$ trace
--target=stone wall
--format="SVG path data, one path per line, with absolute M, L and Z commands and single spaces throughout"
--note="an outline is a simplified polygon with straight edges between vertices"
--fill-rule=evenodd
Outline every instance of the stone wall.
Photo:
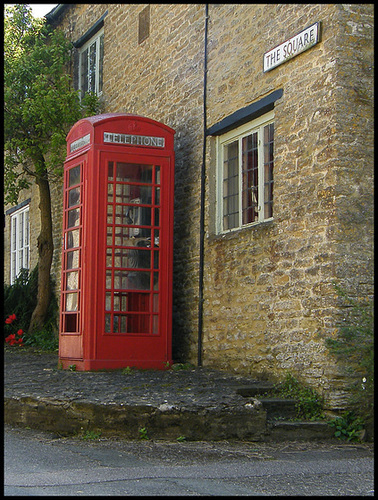
M 206 364 L 261 376 L 281 377 L 287 369 L 326 396 L 332 406 L 343 405 L 342 389 L 344 382 L 343 375 L 324 347 L 324 338 L 332 336 L 340 311 L 333 283 L 346 284 L 348 293 L 372 294 L 372 122 L 372 69 L 373 11 L 371 6 L 327 5 L 220 5 L 210 7 L 208 121 L 210 126 L 240 108 L 279 88 L 283 88 L 283 96 L 275 104 L 274 221 L 225 236 L 208 235 L 205 252 L 206 274 L 204 344 L 204 359 Z M 262 72 L 263 54 L 318 20 L 322 23 L 321 42 L 309 50 L 267 73 Z M 210 144 L 210 187 L 209 200 L 214 200 L 215 146 Z
M 208 45 L 207 126 L 211 126 L 238 110 L 278 89 L 283 89 L 283 96 L 275 102 L 274 220 L 222 236 L 214 234 L 216 161 L 215 137 L 207 137 L 206 184 L 203 352 L 203 365 L 279 380 L 289 371 L 324 394 L 330 407 L 343 407 L 343 374 L 325 349 L 324 339 L 335 331 L 335 323 L 342 313 L 332 282 L 338 282 L 355 296 L 372 294 L 372 209 L 373 133 L 372 97 L 373 89 L 373 5 L 312 4 L 210 4 L 209 8 Z M 176 176 L 175 181 L 173 352 L 175 360 L 197 362 L 197 343 L 200 212 L 200 190 L 203 138 L 204 49 L 205 4 L 150 4 L 150 36 L 138 44 L 138 18 L 145 5 L 133 4 L 69 4 L 58 21 L 72 41 L 76 41 L 108 10 L 104 23 L 105 42 L 104 63 L 103 112 L 124 112 L 140 114 L 160 121 L 175 129 Z M 310 49 L 269 72 L 263 74 L 263 54 L 315 22 L 321 22 L 321 42 Z M 54 193 L 54 239 L 58 244 L 61 228 L 61 186 Z M 60 248 L 54 255 L 54 274 L 60 269 Z

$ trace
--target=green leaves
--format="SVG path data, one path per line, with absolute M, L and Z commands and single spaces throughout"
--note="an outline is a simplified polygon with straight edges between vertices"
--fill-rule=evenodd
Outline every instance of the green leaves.
M 20 180 L 25 176 L 45 176 L 49 173 L 61 175 L 66 152 L 66 136 L 73 124 L 84 116 L 98 112 L 98 97 L 90 94 L 81 104 L 78 91 L 74 90 L 69 69 L 73 45 L 61 31 L 54 30 L 43 21 L 34 19 L 28 6 L 23 3 L 5 9 L 4 28 L 4 142 L 7 167 L 5 173 L 5 186 L 8 200 L 15 200 L 20 190 L 28 184 Z
M 343 415 L 332 420 L 329 423 L 330 426 L 335 428 L 334 436 L 342 440 L 353 441 L 358 441 L 360 438 L 360 433 L 364 428 L 364 424 L 361 418 L 356 416 L 354 412 L 350 411 L 346 411 Z

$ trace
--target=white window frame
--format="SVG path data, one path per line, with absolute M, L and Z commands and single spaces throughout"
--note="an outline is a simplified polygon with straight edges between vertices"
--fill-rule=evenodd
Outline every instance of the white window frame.
M 30 233 L 29 210 L 29 205 L 27 205 L 10 214 L 10 284 L 13 284 L 20 273 L 21 269 L 30 269 Z
M 216 220 L 216 234 L 222 234 L 229 233 L 244 228 L 256 225 L 269 220 L 273 220 L 273 217 L 265 218 L 264 213 L 264 127 L 274 122 L 274 111 L 271 111 L 254 120 L 229 131 L 222 135 L 217 136 L 216 148 L 217 156 L 217 174 L 216 183 L 217 187 Z M 247 136 L 256 132 L 258 133 L 258 204 L 259 208 L 258 213 L 258 220 L 250 223 L 242 224 L 242 150 L 241 144 L 243 137 Z M 238 140 L 240 145 L 238 149 L 239 161 L 239 223 L 235 228 L 227 229 L 223 229 L 223 179 L 224 157 L 224 146 Z
M 101 39 L 104 35 L 104 28 L 102 28 L 79 49 L 79 70 L 78 74 L 79 82 L 79 86 L 81 98 L 84 97 L 85 93 L 92 91 L 90 87 L 90 49 L 92 45 L 96 45 L 95 75 L 95 85 L 93 91 L 98 96 L 102 95 L 102 90 L 99 89 L 100 76 L 100 45 Z M 87 60 L 87 76 L 88 88 L 84 89 L 83 87 L 82 74 L 82 68 L 84 61 L 85 52 L 88 48 L 88 51 L 86 56 Z M 103 78 L 103 69 L 102 70 L 101 78 Z M 101 68 L 104 68 L 102 63 Z

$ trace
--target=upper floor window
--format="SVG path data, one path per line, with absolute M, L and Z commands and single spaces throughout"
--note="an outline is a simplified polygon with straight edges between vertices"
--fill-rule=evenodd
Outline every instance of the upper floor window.
M 273 110 L 255 120 L 217 137 L 218 172 L 217 205 L 218 215 L 217 219 L 218 225 L 217 232 L 224 232 L 265 221 L 273 218 L 273 178 L 274 156 L 274 137 Z
M 29 269 L 29 250 L 30 242 L 29 219 L 29 206 L 27 205 L 12 213 L 10 217 L 11 225 L 11 232 L 10 236 L 11 242 L 11 269 L 10 282 L 12 285 L 22 269 Z
M 79 84 L 82 98 L 86 92 L 92 92 L 99 96 L 102 92 L 103 84 L 103 66 L 104 44 L 104 29 L 102 29 L 79 49 Z

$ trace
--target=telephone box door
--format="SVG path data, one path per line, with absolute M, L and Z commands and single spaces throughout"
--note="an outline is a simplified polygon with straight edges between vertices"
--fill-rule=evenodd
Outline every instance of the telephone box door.
M 100 171 L 103 178 L 99 188 L 104 191 L 100 197 L 104 202 L 104 206 L 100 208 L 106 215 L 106 222 L 103 233 L 102 248 L 99 253 L 104 255 L 99 278 L 99 290 L 103 290 L 100 302 L 103 311 L 99 318 L 103 328 L 97 328 L 97 354 L 108 359 L 129 359 L 131 364 L 136 360 L 144 360 L 153 364 L 155 360 L 170 359 L 170 341 L 167 337 L 167 333 L 170 329 L 171 293 L 171 268 L 172 252 L 170 243 L 171 191 L 169 158 L 116 153 L 102 153 L 100 159 Z

